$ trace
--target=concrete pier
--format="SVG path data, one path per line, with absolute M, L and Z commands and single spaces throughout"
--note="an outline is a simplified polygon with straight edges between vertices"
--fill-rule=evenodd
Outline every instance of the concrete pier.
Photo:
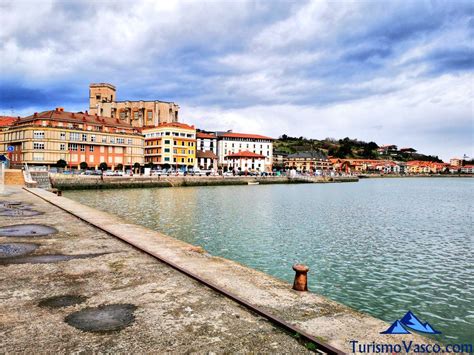
M 41 224 L 56 228 L 58 233 L 43 236 L 13 237 L 0 236 L 0 244 L 27 243 L 36 245 L 36 249 L 28 254 L 30 263 L 15 263 L 21 256 L 10 257 L 0 263 L 0 308 L 0 347 L 6 352 L 164 352 L 199 352 L 308 353 L 308 348 L 294 337 L 246 309 L 133 247 L 138 247 L 185 268 L 298 327 L 317 338 L 345 352 L 351 352 L 350 341 L 390 343 L 399 344 L 402 340 L 426 343 L 427 339 L 413 335 L 380 335 L 390 325 L 310 292 L 292 291 L 292 285 L 229 260 L 209 255 L 204 250 L 143 227 L 127 223 L 119 218 L 40 189 L 22 189 L 9 187 L 8 193 L 0 197 L 2 201 L 26 204 L 32 210 L 43 213 L 25 218 L 3 216 L 0 220 L 0 228 L 18 224 Z M 104 309 L 107 305 L 120 305 L 129 316 L 122 330 L 95 332 L 81 330 L 66 322 L 82 311 L 91 312 Z M 49 255 L 82 255 L 82 258 L 50 262 L 34 263 L 35 257 Z M 58 296 L 74 296 L 82 302 L 62 307 L 44 307 L 40 305 L 57 302 Z

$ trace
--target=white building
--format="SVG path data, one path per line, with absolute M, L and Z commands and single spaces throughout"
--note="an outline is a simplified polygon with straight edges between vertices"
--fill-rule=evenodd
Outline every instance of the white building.
M 240 151 L 242 152 L 232 153 L 226 156 L 224 160 L 228 171 L 239 171 L 243 172 L 260 171 L 260 172 L 265 171 L 265 162 L 266 156 L 247 151 Z
M 217 163 L 218 159 L 217 154 L 217 136 L 213 133 L 197 132 L 196 137 L 197 141 L 196 146 L 196 167 L 207 170 L 212 168 L 217 170 Z
M 217 132 L 217 147 L 218 165 L 225 169 L 230 163 L 232 159 L 227 159 L 225 158 L 241 152 L 252 153 L 261 156 L 265 156 L 262 159 L 261 166 L 256 165 L 256 160 L 261 158 L 252 157 L 255 160 L 242 163 L 247 165 L 248 171 L 272 171 L 273 159 L 273 140 L 272 138 L 260 135 L 230 132 Z M 241 167 L 244 172 L 246 170 Z

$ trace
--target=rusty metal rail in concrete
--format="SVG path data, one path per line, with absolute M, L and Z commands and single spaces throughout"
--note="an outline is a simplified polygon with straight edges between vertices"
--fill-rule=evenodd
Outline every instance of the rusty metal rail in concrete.
M 344 352 L 331 346 L 321 341 L 290 323 L 268 312 L 262 308 L 252 304 L 244 299 L 212 282 L 203 278 L 189 270 L 180 266 L 173 262 L 149 250 L 145 250 L 131 241 L 125 240 L 119 236 L 95 223 L 85 219 L 60 206 L 55 204 L 38 194 L 28 188 L 23 188 L 27 191 L 47 202 L 76 217 L 81 220 L 122 241 L 132 246 L 136 249 L 149 255 L 161 262 L 167 265 L 189 277 L 245 307 L 252 312 L 257 314 L 265 318 L 278 327 L 283 329 L 291 333 L 305 343 L 313 343 L 316 347 L 315 351 L 331 354 L 344 354 Z

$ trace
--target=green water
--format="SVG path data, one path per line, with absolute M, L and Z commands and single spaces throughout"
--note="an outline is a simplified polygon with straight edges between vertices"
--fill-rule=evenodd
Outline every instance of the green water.
M 474 342 L 474 292 L 473 221 L 474 179 L 438 178 L 418 178 L 413 179 L 366 179 L 358 183 L 195 187 L 65 192 L 66 196 L 83 203 L 118 215 L 129 221 L 144 225 L 190 243 L 204 247 L 209 253 L 229 258 L 291 282 L 294 274 L 291 267 L 296 261 L 310 266 L 310 290 L 389 322 L 399 319 L 409 310 L 441 332 L 439 339 L 445 342 Z

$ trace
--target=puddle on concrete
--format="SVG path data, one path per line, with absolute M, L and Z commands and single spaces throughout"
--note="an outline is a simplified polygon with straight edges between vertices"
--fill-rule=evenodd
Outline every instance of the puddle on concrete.
M 54 228 L 49 226 L 37 224 L 21 224 L 19 225 L 12 225 L 8 226 L 0 227 L 0 236 L 11 237 L 28 237 L 45 236 L 59 232 Z
M 0 216 L 9 217 L 16 217 L 20 216 L 23 217 L 27 217 L 39 215 L 43 214 L 44 213 L 38 211 L 25 209 L 0 209 Z
M 55 263 L 63 261 L 67 261 L 75 259 L 83 259 L 96 257 L 101 256 L 108 253 L 96 253 L 94 254 L 86 254 L 70 255 L 56 254 L 34 255 L 30 256 L 10 257 L 0 259 L 0 265 L 21 264 L 36 264 Z
M 37 305 L 41 307 L 52 308 L 60 308 L 67 307 L 83 303 L 89 298 L 79 295 L 62 295 L 60 296 L 51 297 L 41 300 Z
M 0 201 L 0 216 L 15 217 L 19 216 L 23 217 L 27 217 L 32 216 L 43 214 L 44 213 L 32 209 L 32 205 L 27 204 L 17 201 Z
M 36 250 L 39 246 L 38 244 L 28 243 L 4 243 L 0 245 L 0 259 L 16 257 L 26 255 L 31 253 Z
M 65 319 L 66 323 L 78 329 L 89 332 L 104 332 L 121 330 L 133 323 L 135 321 L 134 312 L 137 308 L 134 304 L 112 304 L 110 305 L 102 305 L 98 307 L 88 308 L 68 315 Z

